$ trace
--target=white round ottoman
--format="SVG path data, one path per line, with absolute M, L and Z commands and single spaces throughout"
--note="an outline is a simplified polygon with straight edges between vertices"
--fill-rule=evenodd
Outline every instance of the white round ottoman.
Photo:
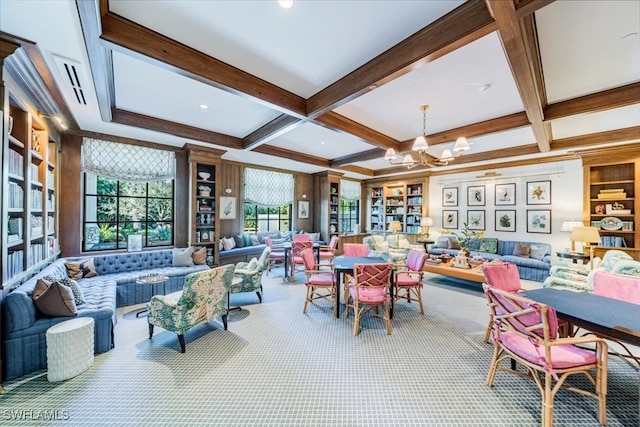
M 92 365 L 94 360 L 94 322 L 93 318 L 87 317 L 83 317 L 62 322 L 51 327 L 46 331 L 47 351 L 47 362 L 48 368 L 47 377 L 48 381 L 52 382 L 66 380 L 82 373 Z

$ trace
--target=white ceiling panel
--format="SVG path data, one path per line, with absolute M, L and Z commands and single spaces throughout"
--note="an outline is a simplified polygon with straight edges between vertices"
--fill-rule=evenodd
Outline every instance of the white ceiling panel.
M 548 100 L 551 103 L 607 89 L 640 80 L 640 1 L 556 1 L 535 13 L 543 69 Z
M 115 88 L 117 96 L 115 105 L 119 108 L 144 114 L 237 137 L 244 137 L 255 129 L 278 117 L 281 113 L 239 96 L 218 89 L 129 56 L 114 52 L 113 56 Z M 208 105 L 208 109 L 199 108 L 200 104 Z
M 269 144 L 278 147 L 290 149 L 299 152 L 315 156 L 332 159 L 344 156 L 358 153 L 364 151 L 374 149 L 375 147 L 348 134 L 340 133 L 312 123 L 304 123 L 287 133 L 269 142 Z
M 259 77 L 305 98 L 312 95 L 460 5 L 464 1 L 297 1 L 291 9 L 281 9 L 276 1 L 208 1 L 194 0 L 152 2 L 135 0 L 110 0 L 110 9 L 120 15 Z
M 401 141 L 412 139 L 422 134 L 422 112 L 419 108 L 427 103 L 430 107 L 427 112 L 427 135 L 469 124 L 523 111 L 523 106 L 497 34 L 492 33 L 445 56 L 364 95 L 336 109 L 336 112 Z M 487 90 L 480 90 L 487 84 L 492 86 Z
M 553 121 L 552 126 L 552 130 L 554 139 L 565 138 L 581 135 L 607 131 L 635 126 L 640 126 L 640 104 L 636 104 L 630 106 L 593 113 L 576 115 Z M 640 131 L 637 131 L 638 138 L 640 141 Z

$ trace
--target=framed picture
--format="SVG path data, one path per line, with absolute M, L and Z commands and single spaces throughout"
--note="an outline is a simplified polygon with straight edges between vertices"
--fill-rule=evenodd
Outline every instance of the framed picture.
M 458 211 L 456 210 L 442 210 L 443 214 L 442 218 L 443 224 L 443 228 L 448 229 L 457 229 L 458 227 Z
M 229 219 L 236 219 L 236 197 L 222 196 L 220 199 L 220 220 Z
M 467 223 L 468 229 L 473 230 L 485 230 L 485 210 L 467 210 Z
M 551 210 L 527 210 L 527 233 L 536 233 L 551 234 Z
M 551 180 L 545 181 L 537 181 L 527 182 L 526 190 L 527 192 L 527 198 L 526 205 L 547 205 L 551 204 Z
M 495 231 L 516 232 L 516 210 L 495 210 Z
M 299 201 L 298 204 L 298 218 L 302 219 L 306 219 L 309 218 L 309 201 Z
M 127 251 L 130 252 L 138 252 L 142 251 L 142 241 L 143 243 L 142 237 L 144 237 L 140 234 L 131 234 L 127 236 Z
M 516 183 L 506 183 L 504 184 L 495 184 L 495 194 L 494 203 L 496 206 L 505 205 L 516 205 L 516 192 L 515 194 L 516 187 Z
M 458 206 L 458 189 L 457 187 L 453 187 L 451 188 L 443 188 L 442 202 L 442 206 Z
M 467 189 L 467 206 L 485 206 L 485 185 L 480 185 L 478 186 L 469 186 Z

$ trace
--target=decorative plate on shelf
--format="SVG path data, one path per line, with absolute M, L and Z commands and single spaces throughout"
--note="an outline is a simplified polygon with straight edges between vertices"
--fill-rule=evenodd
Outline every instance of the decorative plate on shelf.
M 605 217 L 600 220 L 600 225 L 603 230 L 616 230 L 621 229 L 623 224 L 621 219 L 614 217 Z

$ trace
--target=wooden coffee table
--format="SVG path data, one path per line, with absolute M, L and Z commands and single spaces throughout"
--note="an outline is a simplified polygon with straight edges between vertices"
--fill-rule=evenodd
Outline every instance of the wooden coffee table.
M 423 269 L 423 271 L 466 280 L 480 283 L 484 283 L 486 280 L 480 265 L 468 269 L 453 267 L 453 263 L 444 263 L 436 265 L 425 263 Z

